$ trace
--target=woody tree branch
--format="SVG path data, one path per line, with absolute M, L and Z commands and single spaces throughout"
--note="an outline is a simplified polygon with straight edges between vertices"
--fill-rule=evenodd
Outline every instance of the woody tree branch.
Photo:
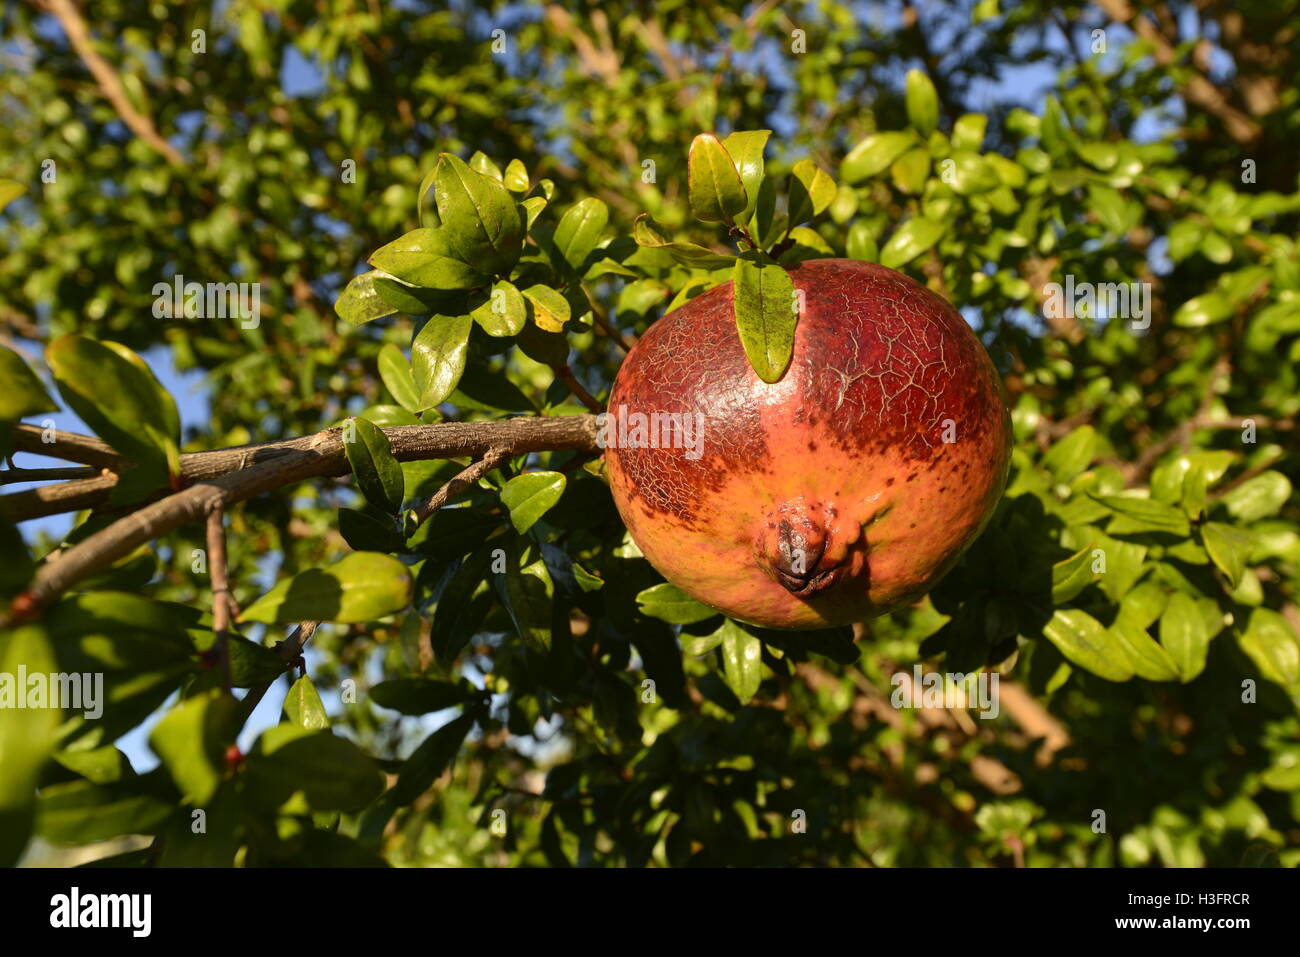
M 346 475 L 350 470 L 340 428 L 333 428 L 310 436 L 278 443 L 201 454 L 215 457 L 203 466 L 226 471 L 138 509 L 63 552 L 57 560 L 41 566 L 27 591 L 15 599 L 4 625 L 31 616 L 75 584 L 132 552 L 135 548 L 185 524 L 199 521 L 240 501 L 310 478 Z M 528 452 L 566 450 L 597 451 L 596 416 L 581 415 L 551 418 L 522 417 L 503 421 L 384 428 L 394 455 L 399 461 L 491 456 L 496 459 Z
M 129 101 L 122 83 L 115 70 L 97 51 L 86 23 L 73 0 L 45 0 L 45 7 L 58 20 L 74 50 L 97 81 L 104 96 L 114 108 L 125 125 L 142 141 L 165 158 L 172 166 L 181 167 L 186 165 L 180 153 L 160 135 L 152 120 L 137 110 Z
M 1193 65 L 1188 65 L 1193 74 L 1180 91 L 1184 97 L 1194 105 L 1217 117 L 1233 140 L 1243 145 L 1258 140 L 1262 132 L 1260 125 L 1244 112 L 1234 106 L 1215 84 Z M 1114 22 L 1128 26 L 1141 38 L 1151 45 L 1156 61 L 1162 67 L 1169 68 L 1178 58 L 1176 44 L 1154 23 L 1134 10 L 1127 0 L 1098 0 L 1099 5 Z

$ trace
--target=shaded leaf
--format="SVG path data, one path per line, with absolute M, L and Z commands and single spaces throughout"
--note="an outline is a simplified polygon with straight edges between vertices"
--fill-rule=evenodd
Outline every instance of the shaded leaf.
M 0 422 L 15 421 L 29 415 L 58 411 L 58 405 L 52 400 L 38 377 L 16 353 L 8 347 L 0 345 Z
M 308 570 L 282 581 L 244 610 L 239 620 L 269 623 L 296 623 L 302 621 L 327 621 L 350 623 L 370 621 L 399 611 L 409 603 L 412 589 L 411 575 L 406 566 L 390 556 L 371 552 L 356 552 L 345 556 L 333 566 Z
M 706 620 L 719 615 L 717 611 L 691 598 L 671 583 L 662 583 L 642 590 L 636 597 L 638 607 L 642 614 L 674 624 L 690 624 Z
M 400 465 L 393 456 L 388 438 L 382 430 L 366 419 L 358 417 L 350 420 L 355 432 L 355 441 L 347 441 L 350 432 L 345 428 L 343 445 L 349 463 L 362 493 L 371 505 L 395 515 L 400 510 L 404 496 L 404 476 Z
M 378 371 L 385 386 L 400 406 L 413 413 L 420 412 L 419 391 L 416 387 L 410 365 L 401 349 L 391 343 L 386 343 L 380 350 L 378 358 Z

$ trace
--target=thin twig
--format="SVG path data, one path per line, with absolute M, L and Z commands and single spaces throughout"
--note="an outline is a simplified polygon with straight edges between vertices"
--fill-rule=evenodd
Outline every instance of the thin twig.
M 74 467 L 31 469 L 13 467 L 5 470 L 0 470 L 0 485 L 56 480 L 71 479 L 79 480 L 99 476 L 100 471 L 92 467 Z
M 231 688 L 231 667 L 229 651 L 229 632 L 232 612 L 229 600 L 230 594 L 223 522 L 224 512 L 219 504 L 208 513 L 206 531 L 206 540 L 208 552 L 208 565 L 213 595 L 213 627 L 216 637 L 216 648 L 223 673 L 223 684 L 228 694 Z
M 504 447 L 493 447 L 481 459 L 473 463 L 449 480 L 428 498 L 414 507 L 412 513 L 415 528 L 419 527 L 432 515 L 444 506 L 450 499 L 494 469 L 511 454 L 509 449 Z
M 90 508 L 107 502 L 109 494 L 117 482 L 117 476 L 110 473 L 92 479 L 76 480 L 41 486 L 0 496 L 0 510 L 11 520 L 16 522 Z
M 302 656 L 304 648 L 321 623 L 316 621 L 304 621 L 283 641 L 278 643 L 273 649 L 285 663 L 287 669 Z M 278 677 L 251 688 L 241 703 L 241 710 L 245 721 L 249 718 Z
M 19 423 L 14 427 L 12 437 L 14 450 L 104 468 L 118 466 L 123 458 L 109 444 L 95 437 Z
M 152 120 L 133 107 L 117 74 L 112 67 L 95 49 L 86 23 L 73 0 L 46 0 L 46 6 L 62 26 L 72 47 L 97 81 L 105 97 L 115 109 L 124 124 L 142 141 L 161 155 L 173 166 L 182 167 L 186 164 L 180 153 L 159 134 Z
M 591 411 L 595 413 L 601 412 L 604 407 L 581 383 L 574 374 L 569 364 L 555 365 L 552 368 L 557 377 L 561 379 L 572 394 L 576 397 Z

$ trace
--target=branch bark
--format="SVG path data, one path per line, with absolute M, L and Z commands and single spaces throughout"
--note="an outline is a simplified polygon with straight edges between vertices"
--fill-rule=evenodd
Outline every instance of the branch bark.
M 592 415 L 546 418 L 518 418 L 495 422 L 455 423 L 384 428 L 394 456 L 400 461 L 482 456 L 500 440 L 513 452 L 559 449 L 595 450 L 596 423 Z M 181 455 L 181 475 L 189 482 L 206 481 L 303 451 L 319 451 L 321 437 L 342 432 L 334 428 L 311 436 Z M 104 505 L 118 477 L 111 473 L 92 479 L 78 480 L 0 496 L 0 505 L 11 520 L 19 521 Z M 93 438 L 65 432 L 55 433 L 56 443 L 42 443 L 40 429 L 20 424 L 12 434 L 15 450 L 82 461 L 94 456 L 96 464 L 122 468 L 122 459 L 111 447 Z M 338 456 L 331 456 L 330 465 L 338 471 L 314 473 L 320 475 L 346 475 L 349 468 L 337 442 Z
M 472 464 L 448 481 L 433 494 L 413 509 L 416 528 L 446 504 L 454 496 L 481 478 L 511 455 L 506 447 L 493 447 L 480 460 Z
M 229 633 L 231 618 L 230 594 L 223 522 L 224 512 L 220 506 L 210 511 L 207 516 L 206 539 L 208 554 L 208 565 L 213 595 L 213 627 L 216 637 L 216 647 L 223 676 L 223 686 L 228 694 L 231 689 L 231 666 L 229 652 Z
M 81 580 L 105 568 L 143 544 L 185 524 L 205 519 L 210 513 L 271 490 L 314 477 L 341 476 L 350 471 L 339 427 L 309 436 L 275 443 L 202 453 L 196 468 L 225 470 L 226 474 L 218 474 L 134 511 L 67 550 L 55 561 L 41 566 L 27 591 L 16 598 L 5 626 L 32 615 Z M 486 455 L 492 449 L 504 449 L 508 455 L 547 450 L 597 451 L 597 429 L 595 416 L 582 415 L 550 418 L 523 417 L 501 421 L 384 428 L 394 455 L 402 461 Z

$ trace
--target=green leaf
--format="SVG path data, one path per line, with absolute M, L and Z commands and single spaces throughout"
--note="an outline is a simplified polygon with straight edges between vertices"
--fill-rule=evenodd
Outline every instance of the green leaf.
M 1202 541 L 1206 550 L 1214 564 L 1223 571 L 1232 588 L 1236 588 L 1241 580 L 1252 545 L 1252 536 L 1247 532 L 1227 524 L 1214 522 L 1205 522 L 1200 529 Z
M 382 519 L 371 510 L 340 508 L 338 514 L 338 531 L 353 551 L 399 552 L 406 550 L 406 537 L 399 531 L 393 515 Z
M 410 366 L 401 349 L 392 343 L 386 343 L 381 347 L 378 357 L 378 370 L 382 381 L 399 405 L 413 413 L 420 411 L 419 396 Z
M 0 554 L 4 554 L 7 560 L 0 564 L 0 599 L 8 599 L 25 589 L 34 574 L 35 565 L 27 544 L 17 526 L 0 511 Z
M 646 212 L 636 218 L 633 229 L 633 237 L 636 243 L 643 247 L 662 250 L 684 265 L 705 269 L 712 269 L 731 266 L 736 260 L 735 256 L 716 253 L 700 245 L 688 242 L 672 241 L 667 238 Z
M 1230 242 L 1217 232 L 1206 232 L 1201 239 L 1200 252 L 1210 261 L 1219 265 L 1224 265 L 1231 261 L 1233 256 L 1233 248 Z
M 968 113 L 963 115 L 955 121 L 951 138 L 951 145 L 954 150 L 980 150 L 985 137 L 988 119 L 987 115 L 980 113 Z
M 1119 235 L 1126 233 L 1132 224 L 1128 205 L 1119 191 L 1097 183 L 1088 183 L 1088 202 L 1105 228 L 1111 233 Z
M 988 160 L 976 153 L 966 150 L 959 150 L 940 163 L 942 179 L 951 186 L 953 191 L 963 196 L 973 196 L 997 189 L 1002 184 L 997 170 Z
M 383 781 L 373 761 L 353 743 L 326 730 L 311 730 L 295 724 L 281 724 L 264 731 L 246 761 L 245 772 L 249 788 L 267 807 L 278 808 L 297 792 L 302 792 L 313 811 L 339 811 L 353 813 L 362 810 L 383 791 Z
M 724 679 L 741 704 L 748 703 L 758 691 L 762 678 L 762 644 L 760 640 L 730 620 L 724 627 L 724 632 L 720 647 L 724 668 Z
M 183 700 L 166 713 L 150 734 L 149 744 L 167 769 L 186 803 L 197 806 L 205 805 L 215 792 L 224 773 L 226 748 L 233 740 L 236 729 L 234 719 L 239 703 L 220 689 L 213 689 L 202 694 Z
M 880 132 L 869 136 L 852 149 L 843 160 L 840 171 L 840 179 L 851 186 L 858 185 L 888 169 L 895 160 L 916 143 L 916 134 L 910 132 Z
M 555 229 L 553 240 L 555 247 L 566 264 L 578 272 L 597 245 L 608 222 L 609 214 L 607 205 L 599 199 L 589 196 L 568 209 Z
M 20 182 L 10 179 L 0 179 L 0 212 L 10 203 L 27 192 L 27 187 Z
M 305 621 L 329 621 L 343 623 L 355 623 L 371 621 L 399 611 L 410 602 L 412 589 L 411 575 L 406 566 L 391 556 L 370 552 L 353 552 L 331 567 L 310 569 L 280 582 L 246 609 L 240 617 L 241 621 L 290 624 Z
M 86 750 L 68 750 L 56 752 L 53 757 L 60 765 L 97 784 L 108 784 L 133 777 L 135 774 L 126 755 L 112 745 Z
M 478 693 L 464 682 L 458 684 L 419 677 L 388 680 L 371 688 L 370 695 L 375 704 L 408 715 L 423 715 L 465 703 Z
M 519 194 L 527 193 L 531 187 L 529 175 L 526 167 L 522 161 L 516 158 L 509 162 L 503 174 L 503 185 L 511 192 Z
M 1205 487 L 1214 485 L 1238 457 L 1236 453 L 1217 450 L 1194 450 L 1174 457 L 1162 463 L 1152 472 L 1150 484 L 1151 498 L 1167 504 L 1179 504 L 1183 499 L 1184 482 L 1194 469 L 1199 471 Z
M 507 275 L 518 261 L 522 251 L 523 225 L 516 203 L 504 185 L 495 178 L 475 171 L 453 154 L 442 153 L 434 172 L 433 187 L 442 229 L 448 233 L 449 248 L 454 249 L 462 261 L 481 263 L 483 271 L 491 275 Z
M 759 263 L 739 258 L 735 264 L 733 275 L 734 307 L 738 333 L 747 357 L 758 376 L 766 383 L 775 383 L 782 377 L 789 365 L 793 353 L 795 329 L 799 318 L 799 303 L 792 278 L 784 268 L 771 262 Z
M 1073 599 L 1095 579 L 1092 569 L 1092 546 L 1087 546 L 1068 558 L 1052 564 L 1052 601 L 1054 605 L 1061 605 Z
M 688 188 L 690 206 L 695 217 L 704 222 L 730 223 L 749 205 L 746 191 L 736 167 L 724 146 L 714 135 L 705 133 L 695 137 L 688 154 Z
M 524 534 L 553 506 L 558 502 L 566 487 L 566 477 L 562 473 L 554 471 L 533 471 L 516 476 L 508 481 L 500 494 L 501 501 L 509 511 L 512 525 L 519 534 Z
M 45 633 L 38 627 L 28 625 L 0 634 L 0 734 L 0 843 L 0 866 L 12 867 L 22 854 L 33 827 L 36 788 L 40 774 L 54 749 L 62 711 L 52 707 L 15 707 L 27 689 L 18 686 L 19 669 L 24 668 L 28 674 L 54 675 L 61 671 Z
M 386 304 L 399 312 L 418 317 L 430 315 L 447 296 L 456 296 L 458 292 L 432 289 L 425 289 L 405 283 L 385 273 L 377 271 L 373 283 L 374 290 Z
M 375 280 L 380 274 L 375 269 L 356 276 L 351 279 L 335 303 L 335 310 L 339 316 L 351 325 L 360 325 L 379 318 L 394 314 L 398 311 L 380 296 L 375 286 Z
M 227 639 L 230 664 L 232 686 L 238 688 L 252 687 L 273 680 L 286 671 L 286 664 L 274 651 L 236 634 L 230 634 Z
M 42 790 L 38 798 L 36 829 L 43 839 L 57 845 L 73 846 L 89 844 L 129 834 L 153 834 L 176 810 L 175 798 L 165 799 L 135 782 L 101 785 L 82 780 L 53 785 Z
M 1231 515 L 1245 524 L 1276 514 L 1291 497 L 1292 487 L 1290 480 L 1281 472 L 1270 470 L 1255 476 L 1223 495 L 1221 501 Z
M 479 548 L 461 563 L 440 593 L 432 616 L 431 635 L 432 650 L 440 662 L 450 663 L 471 639 L 482 622 L 492 604 L 492 593 L 483 581 L 492 557 L 488 548 Z
M 469 315 L 455 316 L 434 315 L 419 331 L 412 344 L 412 375 L 420 394 L 418 412 L 438 407 L 455 390 L 465 369 L 470 333 L 473 321 Z
M 359 487 L 368 502 L 375 507 L 393 514 L 400 511 L 404 496 L 404 476 L 400 465 L 394 457 L 386 434 L 366 418 L 356 417 L 349 420 L 355 432 L 355 441 L 348 441 L 349 429 L 344 429 L 344 450 Z
M 533 313 L 535 321 L 527 323 L 515 341 L 522 353 L 535 362 L 550 366 L 559 366 L 566 363 L 569 351 L 569 343 L 563 333 L 546 331 L 541 328 L 539 321 L 552 323 L 555 319 L 543 310 L 534 308 Z
M 1182 592 L 1176 592 L 1170 596 L 1168 604 L 1160 620 L 1161 643 L 1177 665 L 1180 682 L 1186 683 L 1198 676 L 1204 668 L 1211 636 L 1195 600 Z
M 448 400 L 460 408 L 496 412 L 520 412 L 535 413 L 537 410 L 532 401 L 516 386 L 505 377 L 491 372 L 481 363 L 469 363 L 456 389 Z
M 924 137 L 928 137 L 937 127 L 939 108 L 938 96 L 933 83 L 923 71 L 914 68 L 908 71 L 906 78 L 905 100 L 909 123 Z
M 604 587 L 605 581 L 585 568 L 579 563 L 575 561 L 573 565 L 573 571 L 577 585 L 584 592 L 598 591 Z
M 54 403 L 38 377 L 16 353 L 7 347 L 0 345 L 0 422 L 15 421 L 29 415 L 58 411 L 58 405 Z
M 837 188 L 833 179 L 808 158 L 795 163 L 790 182 L 789 205 L 789 223 L 798 224 L 810 220 L 828 207 L 835 197 Z
M 312 680 L 303 674 L 291 687 L 284 701 L 283 709 L 289 723 L 296 727 L 309 731 L 323 730 L 329 727 L 329 720 L 320 696 Z
M 548 206 L 547 200 L 542 197 L 535 196 L 522 200 L 519 204 L 525 218 L 525 226 L 531 230 L 541 212 Z
M 502 280 L 494 284 L 488 297 L 482 304 L 472 310 L 471 316 L 488 335 L 498 338 L 517 335 L 523 330 L 527 319 L 527 307 L 524 297 L 512 283 Z
M 767 130 L 733 132 L 722 141 L 722 145 L 734 164 L 746 194 L 747 203 L 739 218 L 742 222 L 747 219 L 754 213 L 763 179 L 765 167 L 764 160 L 765 147 L 772 131 Z
M 198 610 L 176 603 L 164 602 L 125 592 L 91 591 L 66 597 L 48 610 L 44 621 L 63 664 L 75 670 L 102 669 L 138 670 L 151 665 L 171 664 L 189 659 L 195 650 L 185 631 L 199 625 L 202 616 Z
M 943 234 L 944 228 L 941 224 L 922 216 L 917 216 L 906 222 L 894 232 L 881 251 L 880 261 L 882 265 L 895 269 L 909 262 L 935 245 Z
M 1110 632 L 1118 641 L 1127 654 L 1137 676 L 1149 681 L 1172 681 L 1178 678 L 1178 668 L 1171 655 L 1144 630 L 1122 616 L 1111 626 Z
M 468 164 L 470 168 L 479 173 L 492 178 L 499 182 L 503 182 L 503 175 L 500 169 L 493 160 L 480 150 L 474 152 L 471 156 Z
M 691 598 L 671 583 L 662 583 L 642 590 L 636 596 L 637 606 L 642 614 L 674 624 L 691 624 L 709 619 L 718 615 L 717 611 Z
M 459 290 L 475 288 L 484 284 L 489 277 L 480 268 L 459 258 L 445 229 L 422 227 L 405 234 L 375 251 L 369 258 L 369 263 L 376 268 L 404 282 L 417 287 L 442 290 Z
M 1284 617 L 1271 609 L 1257 608 L 1252 611 L 1245 630 L 1238 638 L 1238 644 L 1259 670 L 1260 674 L 1266 679 L 1288 689 L 1294 689 L 1300 682 L 1300 647 L 1295 634 Z
M 1075 145 L 1075 151 L 1082 160 L 1097 169 L 1104 171 L 1112 169 L 1117 163 L 1119 155 L 1118 147 L 1112 143 L 1084 143 Z
M 165 484 L 168 472 L 179 476 L 179 426 L 174 403 L 136 355 L 133 362 L 115 348 L 80 335 L 68 335 L 55 340 L 45 352 L 60 392 L 71 408 L 102 438 L 136 463 L 145 482 Z
M 922 192 L 931 171 L 931 157 L 929 151 L 923 148 L 915 148 L 907 151 L 891 165 L 891 176 L 898 189 L 905 193 L 918 194 Z
M 1067 483 L 1085 469 L 1094 457 L 1097 445 L 1097 435 L 1093 426 L 1085 425 L 1074 430 L 1053 446 L 1044 457 L 1043 462 L 1058 483 Z
M 1228 318 L 1232 312 L 1231 303 L 1218 292 L 1210 292 L 1185 301 L 1176 311 L 1173 318 L 1174 325 L 1189 328 L 1197 328 L 1216 323 Z
M 508 557 L 504 585 L 504 602 L 518 634 L 533 650 L 540 652 L 549 650 L 551 643 L 551 623 L 554 589 L 553 581 L 544 561 L 541 557 L 524 565 L 519 554 L 511 553 Z
M 475 721 L 475 715 L 470 711 L 429 735 L 404 763 L 399 773 L 397 782 L 389 793 L 389 798 L 399 806 L 410 804 L 431 787 L 434 782 L 447 768 L 456 756 Z
M 880 254 L 877 242 L 872 234 L 870 225 L 864 221 L 858 219 L 849 229 L 846 242 L 846 253 L 849 258 L 867 262 L 875 262 Z
M 1162 532 L 1184 537 L 1189 534 L 1190 528 L 1187 517 L 1180 511 L 1170 506 L 1148 499 L 1127 496 L 1107 495 L 1093 497 L 1115 513 L 1108 527 L 1109 534 L 1128 534 L 1148 532 Z
M 724 619 L 717 631 L 707 635 L 693 635 L 683 631 L 680 637 L 682 652 L 688 657 L 697 658 L 706 654 L 721 644 L 729 626 L 734 626 L 730 619 Z
M 522 295 L 532 307 L 534 321 L 541 330 L 548 333 L 560 333 L 571 316 L 571 308 L 564 296 L 556 290 L 543 284 L 535 284 L 523 290 Z
M 1067 660 L 1107 680 L 1121 682 L 1129 680 L 1134 674 L 1133 666 L 1120 641 L 1094 618 L 1085 612 L 1075 609 L 1063 610 L 1058 608 L 1042 632 Z

